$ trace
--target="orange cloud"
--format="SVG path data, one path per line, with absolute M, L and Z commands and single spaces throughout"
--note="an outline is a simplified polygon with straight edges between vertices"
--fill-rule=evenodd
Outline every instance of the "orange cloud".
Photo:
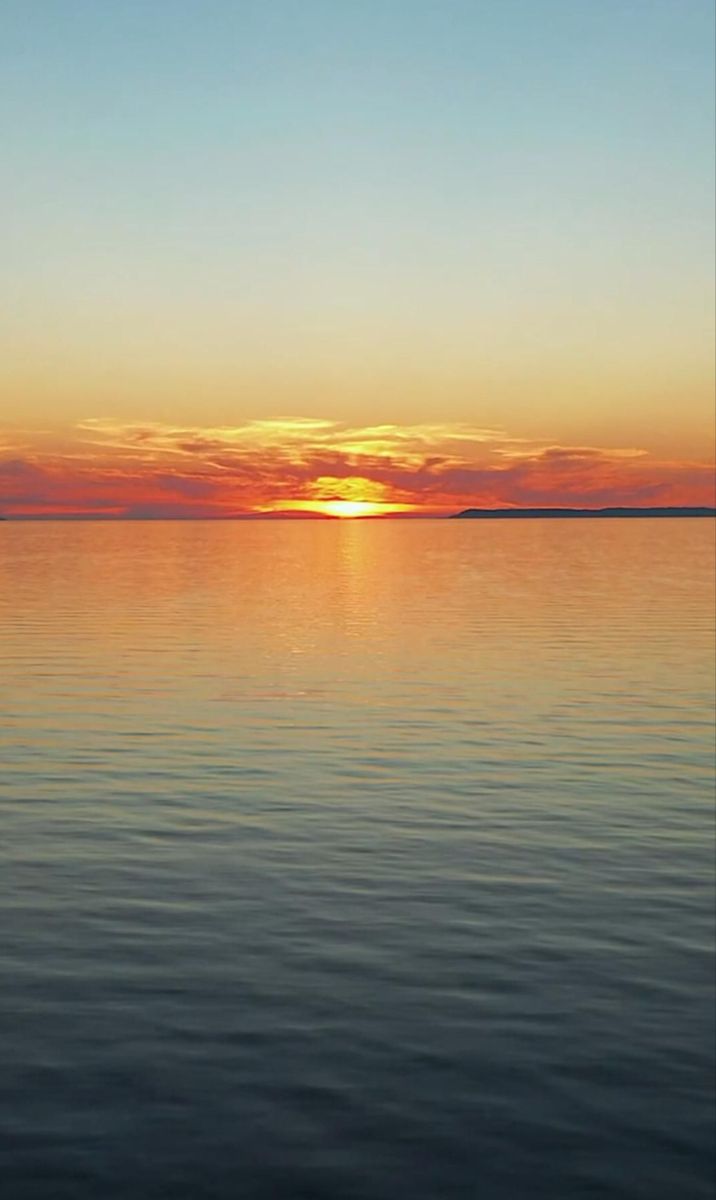
M 93 418 L 59 434 L 8 431 L 0 450 L 0 510 L 14 516 L 225 517 L 296 511 L 329 515 L 379 515 L 389 513 L 441 514 L 469 506 L 599 506 L 607 504 L 714 504 L 714 468 L 709 462 L 657 461 L 639 447 L 574 447 L 515 437 L 502 430 L 447 423 L 355 427 L 319 418 L 277 418 L 245 422 L 232 427 L 192 427 L 155 422 L 129 424 Z

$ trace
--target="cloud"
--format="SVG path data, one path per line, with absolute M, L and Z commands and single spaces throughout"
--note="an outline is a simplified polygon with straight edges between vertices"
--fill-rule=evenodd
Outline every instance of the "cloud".
M 55 441 L 24 435 L 22 454 L 9 448 L 0 460 L 0 508 L 8 514 L 77 513 L 138 517 L 159 516 L 230 516 L 273 510 L 289 511 L 321 499 L 348 499 L 431 512 L 449 511 L 472 505 L 599 506 L 605 504 L 714 503 L 714 468 L 703 463 L 657 461 L 639 447 L 564 446 L 551 439 L 522 439 L 502 430 L 461 423 L 426 423 L 355 426 L 318 418 L 277 417 L 229 426 L 192 426 L 155 422 L 127 423 L 91 417 Z

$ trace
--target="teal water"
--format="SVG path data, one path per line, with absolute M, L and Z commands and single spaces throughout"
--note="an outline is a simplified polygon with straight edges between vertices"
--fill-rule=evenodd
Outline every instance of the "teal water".
M 0 1017 L 2 1036 L 0 1171 L 10 1200 L 422 1200 L 605 1197 L 694 1200 L 713 1196 L 714 933 L 714 524 L 663 520 L 635 522 L 6 523 L 0 526 L 0 652 L 2 656 Z

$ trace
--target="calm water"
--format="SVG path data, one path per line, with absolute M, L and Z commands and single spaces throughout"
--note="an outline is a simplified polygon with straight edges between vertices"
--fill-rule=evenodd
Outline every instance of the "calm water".
M 13 524 L 0 525 L 0 644 L 4 681 L 0 967 L 2 974 L 1 1168 L 8 1200 L 471 1200 L 594 1197 L 688 1200 L 712 1196 L 714 527 L 712 521 L 548 522 Z

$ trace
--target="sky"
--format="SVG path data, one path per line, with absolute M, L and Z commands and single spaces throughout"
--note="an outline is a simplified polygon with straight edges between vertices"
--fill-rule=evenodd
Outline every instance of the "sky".
M 172 516 L 437 514 L 473 506 L 714 503 L 714 9 L 710 0 L 31 0 L 0 0 L 0 67 L 4 84 L 0 210 L 4 302 L 0 319 L 0 512 L 10 516 Z

